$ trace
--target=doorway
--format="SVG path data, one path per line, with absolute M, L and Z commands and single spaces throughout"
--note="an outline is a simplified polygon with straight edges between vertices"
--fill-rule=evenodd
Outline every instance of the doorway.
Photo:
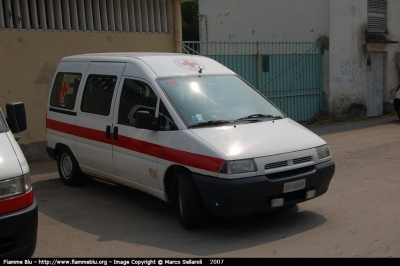
M 383 102 L 384 80 L 384 53 L 369 53 L 367 59 L 367 97 L 366 101 L 367 111 L 367 117 L 379 116 L 383 115 Z

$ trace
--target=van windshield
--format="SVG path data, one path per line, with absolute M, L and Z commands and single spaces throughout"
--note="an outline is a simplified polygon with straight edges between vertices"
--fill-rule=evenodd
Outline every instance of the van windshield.
M 5 121 L 5 119 L 1 110 L 0 108 L 0 132 L 3 132 L 8 131 L 8 127 Z
M 284 114 L 271 104 L 267 99 L 237 76 L 196 76 L 194 77 L 170 78 L 158 79 L 159 83 L 180 115 L 189 127 L 193 127 L 201 125 L 209 126 L 234 122 L 239 122 L 243 123 L 250 122 L 255 122 L 283 118 Z

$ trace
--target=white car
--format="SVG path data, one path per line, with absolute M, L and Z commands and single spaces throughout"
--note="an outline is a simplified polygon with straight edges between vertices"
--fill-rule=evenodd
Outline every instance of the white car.
M 320 196 L 327 191 L 335 170 L 335 166 L 327 142 L 286 116 L 256 89 L 228 68 L 207 57 L 169 53 L 106 53 L 70 56 L 62 59 L 56 71 L 50 92 L 47 110 L 47 150 L 50 157 L 58 161 L 60 177 L 65 184 L 73 186 L 81 183 L 83 173 L 140 190 L 166 201 L 176 203 L 179 207 L 180 222 L 184 228 L 194 228 L 201 224 L 204 210 L 214 215 L 233 217 L 248 215 L 288 206 Z
M 26 129 L 26 120 L 24 104 L 20 102 L 14 102 L 6 104 L 7 116 L 7 122 L 0 108 L 0 258 L 27 258 L 33 255 L 36 247 L 38 220 L 38 205 L 34 196 L 31 184 L 29 167 L 23 153 L 14 137 L 13 133 L 18 133 Z

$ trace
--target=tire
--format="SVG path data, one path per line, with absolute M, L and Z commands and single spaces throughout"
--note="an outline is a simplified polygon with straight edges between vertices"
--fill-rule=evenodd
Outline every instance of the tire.
M 69 149 L 64 147 L 65 148 L 61 148 L 58 154 L 57 158 L 59 175 L 63 183 L 68 186 L 77 186 L 83 183 L 83 174 L 81 170 L 77 161 L 70 150 Z
M 400 118 L 400 100 L 399 98 L 395 98 L 394 101 L 394 109 L 397 113 L 399 120 Z
M 180 222 L 183 227 L 187 229 L 194 229 L 200 227 L 202 223 L 203 219 L 203 204 L 198 190 L 193 180 L 191 175 L 188 173 L 181 173 L 177 175 L 179 179 L 178 198 L 178 206 Z
M 400 106 L 397 111 L 398 118 L 400 119 Z

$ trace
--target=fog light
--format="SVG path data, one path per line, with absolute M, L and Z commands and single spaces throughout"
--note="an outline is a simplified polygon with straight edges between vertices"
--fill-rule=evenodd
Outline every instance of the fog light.
M 314 198 L 315 196 L 316 191 L 314 190 L 309 190 L 311 191 L 307 191 L 306 194 L 305 198 L 308 199 Z
M 276 199 L 272 199 L 271 202 L 271 207 L 278 207 L 283 206 L 284 202 L 284 198 L 274 198 Z

